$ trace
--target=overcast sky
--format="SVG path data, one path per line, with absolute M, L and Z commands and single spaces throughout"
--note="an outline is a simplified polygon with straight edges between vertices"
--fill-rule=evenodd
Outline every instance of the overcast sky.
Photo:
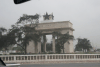
M 37 13 L 41 15 L 44 15 L 44 13 L 48 12 L 50 15 L 53 11 L 54 17 L 54 21 L 69 21 L 69 19 L 72 24 L 73 22 L 73 28 L 76 30 L 72 33 L 74 33 L 74 37 L 76 38 L 80 37 L 82 38 L 86 38 L 90 40 L 94 46 L 100 48 L 100 0 L 32 0 L 28 2 L 22 4 L 16 5 L 13 3 L 13 0 L 0 0 L 0 27 L 10 28 L 10 26 L 16 22 L 17 22 L 18 18 L 24 14 L 33 15 Z M 49 35 L 48 37 L 49 41 L 51 37 Z M 42 16 L 40 19 L 41 22 L 42 18 Z M 74 45 L 76 44 L 75 42 Z

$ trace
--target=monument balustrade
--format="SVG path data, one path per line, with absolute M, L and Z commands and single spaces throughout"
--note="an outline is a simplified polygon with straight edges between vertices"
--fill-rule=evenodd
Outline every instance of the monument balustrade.
M 39 54 L 35 55 L 0 55 L 0 57 L 5 63 L 9 63 L 12 62 L 10 63 L 14 62 L 12 63 L 16 62 L 14 63 L 19 62 L 33 62 L 37 61 L 35 62 L 40 61 L 68 61 L 73 60 L 71 61 L 84 60 L 100 60 L 100 54 Z

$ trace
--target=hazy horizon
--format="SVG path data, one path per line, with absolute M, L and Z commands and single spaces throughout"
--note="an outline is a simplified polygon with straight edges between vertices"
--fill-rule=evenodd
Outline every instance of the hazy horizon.
M 21 4 L 17 5 L 13 3 L 13 0 L 0 0 L 0 27 L 10 28 L 11 25 L 17 22 L 17 21 L 20 17 L 21 16 L 24 14 L 33 15 L 37 13 L 37 14 L 44 15 L 44 13 L 48 12 L 48 14 L 51 14 L 53 12 L 54 17 L 54 21 L 69 21 L 69 19 L 72 24 L 73 24 L 73 29 L 74 27 L 75 31 L 73 31 L 75 39 L 79 37 L 81 38 L 85 38 L 89 39 L 94 47 L 100 48 L 100 38 L 99 40 L 100 34 L 99 30 L 100 28 L 100 17 L 99 19 L 100 15 L 100 0 L 32 0 L 28 2 Z M 50 43 L 51 36 L 48 36 L 48 40 Z M 74 41 L 74 46 L 75 46 L 77 42 L 76 41 L 78 40 Z M 41 16 L 40 21 L 44 20 L 43 19 Z

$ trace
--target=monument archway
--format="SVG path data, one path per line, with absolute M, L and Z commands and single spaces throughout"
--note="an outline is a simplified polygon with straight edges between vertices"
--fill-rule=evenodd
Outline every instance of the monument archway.
M 54 17 L 53 14 L 53 13 L 49 15 L 48 14 L 47 12 L 44 16 L 43 14 L 43 19 L 45 20 L 41 23 L 38 23 L 38 24 L 36 28 L 37 31 L 42 31 L 43 37 L 44 43 L 43 41 L 44 46 L 43 50 L 44 48 L 44 52 L 46 52 L 46 36 L 47 34 L 51 34 L 52 36 L 52 50 L 55 54 L 56 51 L 55 50 L 55 39 L 53 33 L 54 32 L 61 32 L 59 33 L 64 34 L 68 32 L 69 32 L 70 35 L 73 35 L 73 30 L 74 32 L 73 25 L 70 21 L 65 21 L 53 22 Z M 38 45 L 36 45 L 35 46 L 34 41 L 30 41 L 29 45 L 27 47 L 27 53 L 41 53 L 41 42 L 38 42 Z M 73 53 L 74 52 L 73 45 L 73 40 L 69 40 L 70 44 L 67 43 L 67 41 L 64 45 L 64 52 L 67 53 Z
M 73 35 L 73 32 L 74 30 L 72 26 L 74 25 L 69 21 L 61 21 L 59 22 L 54 22 L 42 23 L 38 23 L 37 27 L 36 28 L 37 31 L 42 31 L 44 42 L 44 50 L 46 53 L 46 43 L 45 39 L 47 34 L 52 34 L 52 44 L 53 42 L 52 46 L 52 50 L 55 54 L 55 37 L 54 39 L 53 35 L 54 37 L 53 32 L 61 32 L 59 33 L 64 34 L 68 32 L 69 32 L 70 35 Z M 30 52 L 33 53 L 41 53 L 41 41 L 40 43 L 39 41 L 37 46 L 33 43 L 35 42 L 30 42 L 28 47 L 27 45 L 27 52 L 30 53 Z M 65 53 L 73 53 L 74 52 L 73 45 L 73 40 L 69 40 L 70 44 L 67 43 L 67 41 L 64 45 L 64 46 L 65 50 L 64 48 Z

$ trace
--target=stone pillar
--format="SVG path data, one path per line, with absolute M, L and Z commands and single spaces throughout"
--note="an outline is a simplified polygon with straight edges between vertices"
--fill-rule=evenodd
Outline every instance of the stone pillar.
M 51 55 L 52 57 L 53 60 L 53 55 Z
M 35 53 L 41 53 L 41 40 L 36 43 L 38 44 L 36 45 L 35 46 Z M 39 38 L 41 39 L 41 37 Z
M 82 58 L 83 60 L 83 56 L 82 54 Z
M 76 55 L 74 55 L 74 59 L 76 59 Z
M 27 58 L 28 61 L 28 56 L 26 56 Z
M 47 55 L 45 55 L 45 60 L 47 60 Z
M 52 37 L 52 50 L 55 54 L 55 38 L 53 34 Z
M 69 59 L 71 59 L 70 55 L 69 54 Z
M 64 56 L 63 54 L 63 58 L 64 60 Z
M 35 44 L 35 53 L 38 53 L 38 42 L 36 46 Z
M 23 56 L 24 62 L 25 60 L 25 56 Z
M 38 49 L 38 53 L 41 53 L 41 42 L 38 42 L 37 49 Z
M 20 56 L 20 60 L 22 60 L 22 56 Z
M 37 59 L 37 54 L 36 56 L 36 61 Z
M 46 51 L 46 35 L 43 35 L 43 39 L 44 49 L 43 49 L 45 53 Z
M 97 60 L 97 56 L 96 54 L 96 58 Z
M 78 58 L 79 60 L 80 58 L 80 54 Z
M 27 45 L 27 53 L 37 53 L 37 44 L 36 46 L 35 41 L 31 40 L 29 43 L 29 45 Z
M 8 57 L 8 62 L 9 60 L 9 55 Z
M 88 57 L 90 60 L 90 55 Z
M 50 56 L 49 54 L 49 58 L 50 60 Z

